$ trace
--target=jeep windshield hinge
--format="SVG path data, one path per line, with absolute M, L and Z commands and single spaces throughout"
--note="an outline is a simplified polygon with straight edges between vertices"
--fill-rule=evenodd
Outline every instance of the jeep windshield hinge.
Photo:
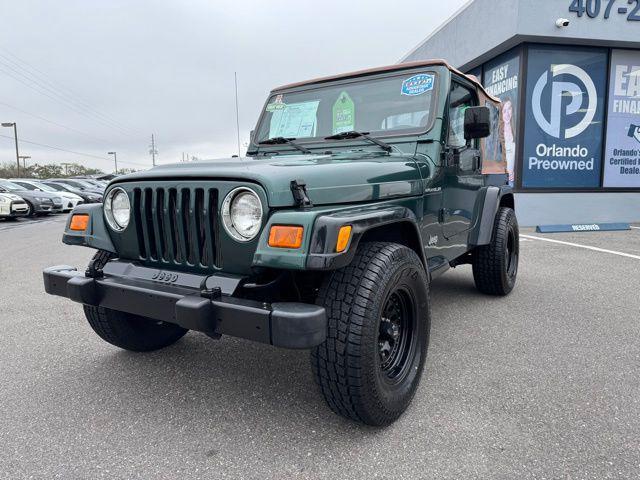
M 291 181 L 290 187 L 295 201 L 298 207 L 306 208 L 314 206 L 308 196 L 306 188 L 306 184 L 304 180 L 299 179 Z

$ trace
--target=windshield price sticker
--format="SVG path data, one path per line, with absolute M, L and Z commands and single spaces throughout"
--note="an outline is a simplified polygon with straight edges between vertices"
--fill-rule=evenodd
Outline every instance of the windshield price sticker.
M 402 82 L 401 93 L 402 95 L 415 96 L 423 94 L 433 89 L 435 77 L 431 74 L 418 74 L 406 79 Z
M 588 18 L 597 18 L 602 14 L 605 20 L 609 19 L 613 13 L 622 16 L 626 16 L 626 21 L 640 21 L 640 0 L 571 0 L 569 8 L 569 12 L 576 13 L 578 17 L 582 17 L 586 13 Z
M 316 123 L 319 101 L 304 102 L 289 104 L 282 104 L 286 107 L 274 111 L 270 125 L 270 129 L 269 138 L 279 137 L 296 138 L 310 137 L 314 135 Z

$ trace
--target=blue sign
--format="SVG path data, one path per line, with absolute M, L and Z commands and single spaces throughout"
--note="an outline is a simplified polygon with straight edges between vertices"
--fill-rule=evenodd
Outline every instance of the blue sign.
M 600 186 L 600 180 L 607 71 L 607 53 L 601 49 L 534 47 L 529 50 L 522 184 L 526 188 L 595 188 Z
M 604 187 L 613 188 L 636 188 L 640 186 L 640 51 L 614 50 L 612 54 L 610 78 L 609 105 L 607 123 L 607 135 L 604 166 Z
M 402 82 L 401 93 L 402 95 L 415 96 L 422 94 L 433 89 L 435 76 L 431 74 L 418 74 L 406 79 Z
M 570 225 L 566 224 L 558 225 L 543 225 L 535 227 L 538 233 L 550 233 L 573 232 L 582 232 L 605 231 L 619 231 L 630 230 L 630 224 L 626 223 L 606 223 L 604 224 L 576 224 Z

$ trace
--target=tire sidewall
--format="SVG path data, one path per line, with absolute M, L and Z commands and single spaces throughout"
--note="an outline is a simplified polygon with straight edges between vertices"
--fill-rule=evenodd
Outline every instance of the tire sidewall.
M 505 254 L 503 257 L 503 264 L 501 270 L 502 281 L 505 291 L 510 292 L 514 287 L 516 282 L 519 265 L 519 229 L 514 210 L 510 208 L 501 209 L 501 215 L 504 215 L 505 219 L 506 231 L 504 237 L 503 245 L 499 246 L 501 252 L 506 252 L 509 235 L 513 235 L 514 239 L 515 259 L 516 264 L 514 273 L 511 277 L 508 272 L 508 261 Z

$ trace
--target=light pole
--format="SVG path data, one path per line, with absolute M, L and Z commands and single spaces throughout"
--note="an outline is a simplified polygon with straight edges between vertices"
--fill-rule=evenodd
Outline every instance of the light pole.
M 14 131 L 15 145 L 16 154 L 17 166 L 17 175 L 19 178 L 20 174 L 20 160 L 18 144 L 17 129 L 16 123 L 14 121 L 13 123 L 9 122 L 1 123 L 2 127 L 13 127 Z
M 114 157 L 115 168 L 115 172 L 116 176 L 118 174 L 117 159 L 117 152 L 113 151 L 109 152 L 106 152 L 110 155 L 113 155 Z

